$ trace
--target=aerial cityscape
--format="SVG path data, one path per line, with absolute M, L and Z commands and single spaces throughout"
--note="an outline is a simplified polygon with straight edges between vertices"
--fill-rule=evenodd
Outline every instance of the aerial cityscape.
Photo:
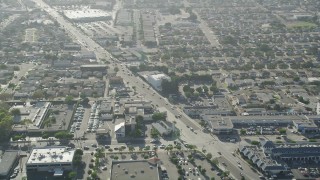
M 241 180 L 289 180 L 320 179 L 320 0 L 0 0 L 0 179 L 29 180 Z

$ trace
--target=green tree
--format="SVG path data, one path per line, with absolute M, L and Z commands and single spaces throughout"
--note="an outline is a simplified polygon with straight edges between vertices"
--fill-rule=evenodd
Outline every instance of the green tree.
M 203 91 L 202 87 L 198 87 L 197 89 L 196 87 L 196 91 L 199 93 L 202 93 Z
M 66 104 L 70 104 L 69 105 L 74 103 L 74 101 L 72 100 L 74 100 L 73 96 L 68 95 L 67 97 L 66 95 L 65 102 Z
M 20 109 L 12 109 L 10 113 L 14 116 L 16 116 L 21 114 Z
M 129 146 L 128 148 L 130 152 L 133 152 L 134 151 L 134 147 L 133 146 Z
M 89 101 L 90 101 L 88 97 L 85 97 L 85 98 L 81 100 L 81 104 L 86 105 L 88 105 Z
M 166 120 L 166 113 L 162 113 L 158 112 L 156 114 L 155 112 L 152 116 L 152 118 L 154 121 L 165 120 Z
M 12 121 L 12 117 L 8 110 L 9 109 L 5 109 L 6 106 L 0 106 L 0 130 L 1 128 L 0 135 L 0 142 L 7 140 L 11 132 Z
M 73 138 L 73 134 L 71 134 L 66 131 L 60 131 L 56 133 L 55 133 L 54 137 L 60 140 L 68 140 Z
M 0 96 L 0 100 L 5 101 L 6 101 L 11 98 L 11 94 L 7 93 L 1 93 Z
M 189 85 L 185 85 L 184 87 L 183 85 L 183 92 L 184 92 L 187 93 L 185 92 L 190 92 L 190 86 Z
M 152 128 L 151 131 L 151 137 L 154 138 L 158 138 L 160 134 L 155 128 Z
M 282 134 L 286 134 L 286 129 L 285 128 L 281 128 L 280 130 L 279 128 L 279 133 Z
M 71 171 L 70 173 L 69 171 L 68 178 L 70 179 L 74 179 L 76 176 L 76 172 L 75 171 Z
M 37 90 L 33 93 L 32 98 L 35 99 L 41 99 L 45 97 L 45 93 L 41 90 Z
M 211 153 L 207 153 L 206 157 L 209 161 L 212 157 L 212 154 Z
M 246 135 L 246 129 L 241 129 L 240 132 L 241 135 Z

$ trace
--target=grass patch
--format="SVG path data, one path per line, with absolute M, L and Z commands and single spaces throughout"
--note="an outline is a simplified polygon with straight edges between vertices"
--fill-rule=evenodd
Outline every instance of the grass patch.
M 309 22 L 302 21 L 298 21 L 296 22 L 295 22 L 287 24 L 287 27 L 290 28 L 312 28 L 317 27 L 317 25 L 313 23 Z

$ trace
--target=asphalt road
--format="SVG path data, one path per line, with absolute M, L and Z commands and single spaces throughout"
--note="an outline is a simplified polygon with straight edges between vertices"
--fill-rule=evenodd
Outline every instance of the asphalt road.
M 207 151 L 215 154 L 220 151 L 224 157 L 233 164 L 237 164 L 237 163 L 234 157 L 231 153 L 230 150 L 225 148 L 225 144 L 219 141 L 215 141 L 214 143 L 207 143 L 212 141 L 212 139 L 216 139 L 209 134 L 203 133 L 200 126 L 187 116 L 179 109 L 171 108 L 173 106 L 151 88 L 148 89 L 149 85 L 142 81 L 139 77 L 128 75 L 129 70 L 123 65 L 118 73 L 121 77 L 132 86 L 136 86 L 136 91 L 140 94 L 146 99 L 152 101 L 154 105 L 158 105 L 160 107 L 164 107 L 171 113 L 176 115 L 181 114 L 182 116 L 177 122 L 176 127 L 182 130 L 182 134 L 186 136 L 180 137 L 188 143 L 196 145 L 198 147 L 202 147 L 205 143 Z M 110 54 L 104 49 L 90 38 L 84 34 L 61 16 L 61 15 L 41 0 L 32 0 L 55 19 L 60 25 L 74 40 L 80 42 L 81 45 L 85 47 L 89 50 L 95 52 L 97 57 L 99 62 L 104 63 L 99 60 L 104 59 L 110 62 Z M 251 170 L 249 170 L 249 167 L 243 167 L 247 169 L 246 174 L 250 179 L 259 179 L 258 175 Z M 119 64 L 119 62 L 114 62 L 108 66 L 112 69 Z M 195 129 L 197 134 L 190 131 L 187 125 Z M 234 176 L 238 176 L 238 172 L 230 171 Z

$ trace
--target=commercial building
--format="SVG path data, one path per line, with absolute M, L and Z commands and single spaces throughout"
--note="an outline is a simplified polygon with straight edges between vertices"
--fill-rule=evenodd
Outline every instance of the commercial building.
M 18 151 L 6 151 L 1 155 L 0 162 L 0 179 L 9 179 L 9 177 L 12 172 L 14 168 L 18 163 L 19 159 L 19 155 Z
M 130 161 L 112 161 L 111 172 L 111 180 L 120 180 L 137 179 L 141 180 L 145 179 L 152 180 L 158 180 L 160 179 L 158 165 L 150 160 L 149 161 L 145 160 L 132 160 Z
M 106 74 L 107 72 L 107 67 L 106 65 L 94 64 L 90 64 L 86 65 L 82 65 L 80 68 L 80 69 L 82 72 L 89 71 L 93 72 L 94 71 L 98 71 L 104 73 L 102 74 Z
M 212 132 L 212 133 L 217 134 L 231 134 L 233 131 L 233 124 L 230 119 L 229 117 L 224 117 L 208 115 L 204 115 L 202 118 L 208 123 Z
M 174 125 L 173 123 L 166 121 L 159 121 L 161 122 L 152 123 L 152 127 L 156 129 L 160 134 L 162 136 L 166 136 L 170 134 L 175 131 Z
M 27 172 L 40 171 L 54 172 L 54 176 L 62 176 L 63 172 L 65 171 L 69 171 L 73 169 L 73 159 L 75 151 L 74 150 L 70 150 L 66 147 L 62 146 L 49 146 L 51 147 L 35 148 L 33 149 L 26 163 L 26 168 Z
M 171 81 L 171 78 L 165 74 L 161 73 L 157 73 L 159 74 L 152 74 L 148 76 L 146 80 L 157 90 L 160 91 L 162 90 L 162 88 L 161 84 L 163 80 L 166 80 Z
M 115 135 L 116 133 L 116 138 L 126 137 L 125 136 L 125 122 L 122 122 L 122 123 L 115 125 L 114 129 Z
M 296 129 L 303 134 L 307 134 L 309 133 L 314 134 L 318 134 L 319 132 L 319 128 L 314 122 L 314 121 L 308 118 L 308 119 L 296 121 L 293 121 L 293 123 Z
M 63 12 L 66 17 L 71 20 L 79 22 L 85 22 L 105 20 L 110 20 L 112 19 L 112 15 L 109 13 L 99 9 L 82 9 L 80 10 L 64 10 Z

